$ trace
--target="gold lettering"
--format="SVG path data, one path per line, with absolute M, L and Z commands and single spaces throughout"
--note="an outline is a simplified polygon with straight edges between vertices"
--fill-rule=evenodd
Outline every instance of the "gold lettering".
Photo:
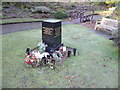
M 55 28 L 55 37 L 57 37 L 62 33 L 60 31 L 61 27 L 57 27 L 59 28 Z
M 43 33 L 48 35 L 52 35 L 52 33 L 53 29 L 51 28 L 49 28 L 43 27 Z

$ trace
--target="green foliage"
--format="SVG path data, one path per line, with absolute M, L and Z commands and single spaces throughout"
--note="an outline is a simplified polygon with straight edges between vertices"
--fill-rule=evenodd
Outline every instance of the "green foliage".
M 38 7 L 34 7 L 36 8 L 32 10 L 32 12 L 36 12 L 43 13 L 49 13 L 50 11 L 50 9 L 44 6 L 40 6 Z
M 109 8 L 109 7 L 113 7 L 119 3 L 120 3 L 120 0 L 115 1 L 117 0 L 104 0 L 104 2 L 96 2 L 94 3 L 102 6 L 105 6 Z
M 67 5 L 69 6 L 65 7 L 63 7 L 69 10 L 74 9 L 75 9 L 77 4 L 74 2 L 71 3 Z
M 2 9 L 4 8 L 0 6 L 0 11 L 4 10 Z
M 5 24 L 12 23 L 16 23 L 27 22 L 40 21 L 45 20 L 43 19 L 34 19 L 30 18 L 32 19 L 24 18 L 19 18 L 15 19 L 3 19 L 1 23 L 0 21 L 0 24 Z M 6 16 L 2 17 L 5 18 L 5 17 Z M 8 18 L 7 16 L 6 18 Z
M 53 16 L 55 17 L 53 18 L 60 19 L 67 18 L 68 16 L 66 12 L 61 10 L 59 10 L 55 12 Z
M 104 18 L 106 18 L 110 19 L 111 17 L 112 16 L 107 16 Z
M 110 19 L 120 20 L 120 7 L 118 6 L 114 7 L 116 8 L 106 17 L 112 18 Z
M 120 1 L 120 0 L 115 1 L 117 0 L 105 0 L 105 3 L 111 5 L 113 5 L 114 3 L 114 5 L 119 3 Z
M 95 2 L 95 4 L 101 5 L 105 5 L 105 2 Z

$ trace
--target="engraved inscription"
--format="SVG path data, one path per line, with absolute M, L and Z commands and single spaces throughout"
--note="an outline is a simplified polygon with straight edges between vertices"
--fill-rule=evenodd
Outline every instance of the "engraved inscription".
M 60 27 L 56 28 L 55 29 L 55 37 L 59 37 L 57 36 L 61 35 L 60 29 L 62 28 Z
M 48 35 L 52 35 L 53 28 L 51 28 L 43 27 L 43 33 Z

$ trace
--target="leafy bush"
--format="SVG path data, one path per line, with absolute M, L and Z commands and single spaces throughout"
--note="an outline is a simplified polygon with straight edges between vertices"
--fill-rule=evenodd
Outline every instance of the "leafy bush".
M 32 10 L 32 12 L 36 12 L 45 13 L 49 13 L 50 12 L 49 8 L 48 8 L 44 6 L 40 6 L 38 7 L 34 7 L 36 8 Z
M 106 16 L 104 17 L 110 19 L 112 17 L 110 16 Z
M 107 16 L 106 17 L 111 19 L 120 20 L 120 7 L 118 6 L 117 5 L 113 11 L 111 11 L 111 13 Z
M 58 10 L 60 11 L 57 11 L 53 14 L 54 18 L 59 19 L 67 18 L 68 16 L 66 12 L 64 11 Z
M 75 2 L 70 4 L 72 8 L 76 8 L 76 3 Z

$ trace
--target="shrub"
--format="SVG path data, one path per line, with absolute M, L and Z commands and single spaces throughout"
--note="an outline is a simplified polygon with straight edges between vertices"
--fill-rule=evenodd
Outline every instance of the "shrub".
M 68 16 L 66 12 L 64 11 L 58 10 L 60 11 L 57 11 L 53 14 L 54 18 L 59 19 L 67 18 Z
M 72 8 L 76 8 L 76 3 L 72 3 L 70 4 Z
M 40 6 L 38 7 L 34 7 L 36 8 L 32 10 L 32 12 L 36 12 L 45 13 L 49 13 L 50 12 L 49 8 L 48 8 L 44 6 Z
M 110 19 L 112 17 L 110 16 L 106 16 L 104 17 Z
M 118 6 L 116 6 L 114 10 L 107 16 L 105 17 L 117 20 L 120 20 L 120 7 Z

